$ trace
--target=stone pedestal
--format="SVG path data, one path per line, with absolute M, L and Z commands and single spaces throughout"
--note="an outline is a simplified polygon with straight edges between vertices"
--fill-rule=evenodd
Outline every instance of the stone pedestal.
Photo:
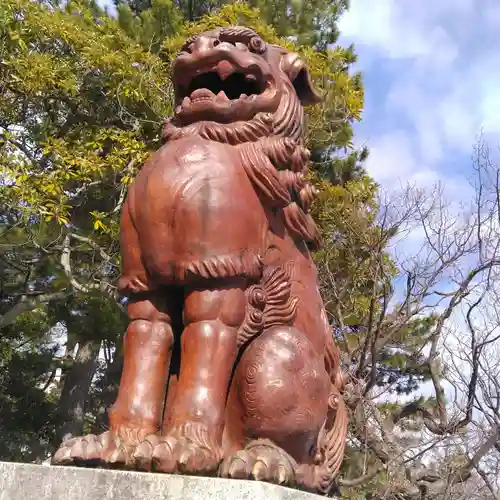
M 0 462 L 0 500 L 215 500 L 317 500 L 323 497 L 261 482 L 229 480 L 224 479 L 183 476 L 65 467 L 37 466 L 37 465 Z

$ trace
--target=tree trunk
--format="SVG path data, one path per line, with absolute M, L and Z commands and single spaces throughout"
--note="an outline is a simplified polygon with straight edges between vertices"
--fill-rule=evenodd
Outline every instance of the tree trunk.
M 109 427 L 108 414 L 108 410 L 116 400 L 123 366 L 123 354 L 121 350 L 117 348 L 112 361 L 107 365 L 104 376 L 103 385 L 103 390 L 100 399 L 100 404 L 96 412 L 96 418 L 95 423 L 92 427 L 92 432 L 98 434 L 106 431 Z
M 64 376 L 64 381 L 59 406 L 59 427 L 55 437 L 56 441 L 55 446 L 58 446 L 62 440 L 81 435 L 83 431 L 86 402 L 88 399 L 91 383 L 97 367 L 97 363 L 101 342 L 95 340 L 79 341 L 77 352 L 71 365 L 67 370 Z

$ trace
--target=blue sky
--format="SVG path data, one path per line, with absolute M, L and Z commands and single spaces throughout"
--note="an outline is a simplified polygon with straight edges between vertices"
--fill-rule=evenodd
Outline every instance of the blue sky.
M 500 87 L 498 83 L 500 66 L 500 0 L 370 0 L 351 0 L 351 10 L 340 20 L 341 44 L 355 43 L 359 58 L 357 67 L 364 75 L 366 98 L 363 122 L 357 127 L 356 142 L 368 144 L 371 154 L 366 167 L 378 182 L 387 185 L 397 180 L 413 182 L 424 187 L 439 181 L 445 182 L 451 196 L 464 200 L 472 195 L 468 181 L 471 174 L 471 157 L 473 144 L 482 130 L 493 146 L 497 146 L 497 136 L 500 132 Z
M 473 147 L 481 132 L 494 153 L 493 160 L 498 160 L 500 129 L 500 0 L 351 0 L 351 8 L 340 21 L 341 44 L 355 44 L 359 59 L 355 68 L 363 73 L 366 97 L 362 123 L 356 126 L 356 143 L 369 145 L 370 155 L 366 165 L 369 173 L 387 189 L 409 182 L 430 189 L 437 181 L 443 184 L 449 201 L 466 204 L 472 201 L 474 193 L 469 181 L 473 175 L 472 161 Z M 417 230 L 410 241 L 403 242 L 410 256 L 415 254 L 421 234 Z M 460 310 L 451 319 L 459 336 L 464 336 Z M 457 349 L 453 336 L 448 339 L 449 345 Z M 424 394 L 428 387 L 419 389 Z M 466 371 L 460 361 L 454 360 Z

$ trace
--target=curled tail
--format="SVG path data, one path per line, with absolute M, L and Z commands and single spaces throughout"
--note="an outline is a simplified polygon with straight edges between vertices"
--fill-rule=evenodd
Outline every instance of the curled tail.
M 318 450 L 320 462 L 317 466 L 316 473 L 317 489 L 325 493 L 330 490 L 339 471 L 343 460 L 346 444 L 348 425 L 348 414 L 343 395 L 344 383 L 340 363 L 340 353 L 338 348 L 331 336 L 326 348 L 325 359 L 325 364 L 331 379 L 331 386 L 328 404 L 328 410 L 324 428 L 318 439 Z

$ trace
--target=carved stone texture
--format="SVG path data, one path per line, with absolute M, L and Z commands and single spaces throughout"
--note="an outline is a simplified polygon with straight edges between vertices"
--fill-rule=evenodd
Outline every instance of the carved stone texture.
M 131 186 L 123 208 L 121 224 L 122 273 L 118 287 L 128 298 L 129 325 L 124 340 L 124 366 L 117 401 L 110 410 L 110 431 L 102 435 L 75 438 L 62 444 L 52 463 L 112 466 L 158 472 L 215 475 L 231 478 L 250 478 L 305 488 L 323 493 L 330 490 L 343 458 L 348 420 L 343 400 L 339 351 L 333 340 L 317 285 L 317 272 L 309 252 L 320 245 L 318 228 L 307 211 L 316 193 L 306 178 L 309 153 L 303 144 L 304 124 L 303 106 L 320 102 L 304 63 L 297 54 L 264 42 L 252 29 L 237 26 L 220 28 L 188 39 L 172 66 L 176 101 L 175 116 L 166 122 L 163 133 L 165 145 L 150 157 Z

